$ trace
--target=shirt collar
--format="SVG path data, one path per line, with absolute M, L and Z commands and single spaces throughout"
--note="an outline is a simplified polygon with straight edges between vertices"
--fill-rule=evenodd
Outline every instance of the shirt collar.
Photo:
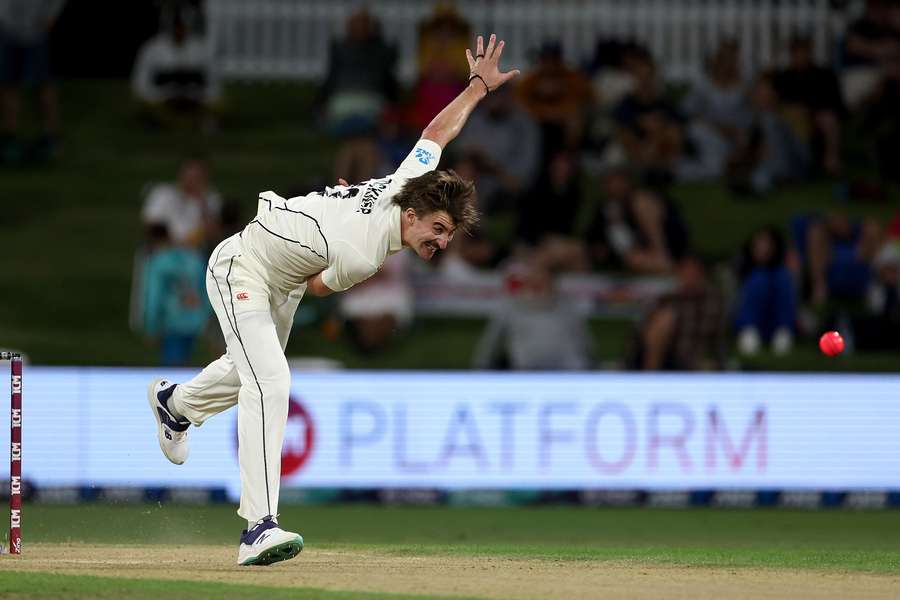
M 394 203 L 389 212 L 389 252 L 394 253 L 398 252 L 402 249 L 401 226 L 401 213 L 400 206 Z

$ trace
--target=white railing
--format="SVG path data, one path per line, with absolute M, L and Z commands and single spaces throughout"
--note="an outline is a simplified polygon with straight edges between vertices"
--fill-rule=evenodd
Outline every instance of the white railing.
M 560 40 L 567 61 L 582 65 L 593 53 L 595 42 L 601 38 L 639 41 L 646 45 L 661 64 L 666 77 L 676 80 L 692 78 L 702 69 L 703 61 L 723 37 L 740 39 L 743 70 L 748 74 L 781 59 L 788 41 L 797 31 L 812 37 L 818 59 L 827 60 L 831 55 L 842 18 L 829 12 L 829 0 L 504 0 L 471 1 L 462 0 L 455 3 L 459 11 L 471 24 L 474 33 L 494 31 L 508 42 L 504 64 L 526 67 L 531 64 L 534 50 L 548 40 Z M 345 17 L 362 3 L 357 0 L 205 0 L 209 28 L 222 58 L 225 75 L 232 78 L 308 79 L 324 76 L 330 39 L 343 36 Z M 400 49 L 399 77 L 407 82 L 414 76 L 417 24 L 431 14 L 436 0 L 383 0 L 366 3 L 380 21 L 385 37 Z

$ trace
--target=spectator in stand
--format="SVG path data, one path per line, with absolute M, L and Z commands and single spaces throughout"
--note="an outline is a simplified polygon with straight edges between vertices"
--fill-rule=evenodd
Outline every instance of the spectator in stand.
M 738 333 L 738 349 L 742 354 L 752 355 L 757 353 L 763 341 L 770 341 L 775 355 L 782 355 L 791 351 L 797 317 L 797 300 L 793 277 L 786 264 L 786 247 L 784 237 L 776 227 L 767 227 L 756 231 L 744 245 L 738 266 L 740 285 L 735 322 L 735 327 Z
M 609 167 L 621 165 L 625 160 L 621 146 L 614 143 L 615 125 L 613 111 L 627 95 L 634 91 L 634 80 L 627 68 L 632 53 L 647 52 L 635 43 L 600 38 L 594 47 L 594 55 L 585 71 L 590 79 L 593 102 L 588 113 L 588 120 L 584 134 L 584 164 L 591 173 L 599 173 Z
M 376 133 L 383 113 L 389 104 L 397 100 L 397 86 L 395 75 L 397 55 L 394 47 L 386 43 L 381 35 L 379 25 L 364 7 L 350 14 L 346 22 L 346 39 L 336 40 L 331 43 L 327 76 L 320 92 L 318 103 L 322 108 L 327 130 L 342 141 L 335 162 L 335 175 L 357 182 L 369 179 L 381 172 Z
M 319 104 L 323 106 L 329 129 L 337 135 L 343 135 L 361 130 L 368 131 L 374 130 L 384 109 L 397 99 L 397 85 L 395 74 L 397 56 L 396 49 L 382 38 L 379 24 L 365 8 L 359 8 L 346 19 L 346 39 L 331 41 L 327 74 L 319 94 Z
M 593 364 L 593 343 L 586 315 L 578 313 L 567 299 L 558 293 L 556 277 L 558 269 L 538 252 L 522 266 L 522 272 L 512 275 L 508 283 L 508 298 L 489 323 L 478 345 L 473 362 L 476 369 L 542 370 L 589 370 Z
M 656 65 L 648 52 L 630 54 L 628 68 L 634 81 L 634 90 L 623 99 L 614 112 L 617 132 L 616 137 L 623 148 L 629 162 L 645 172 L 671 175 L 682 155 L 684 133 L 681 118 L 674 105 L 663 96 L 657 76 Z
M 471 38 L 469 23 L 457 12 L 452 2 L 442 0 L 437 3 L 431 16 L 419 25 L 418 44 L 417 77 L 413 94 L 410 119 L 410 126 L 416 130 L 421 130 L 451 101 L 468 85 L 469 71 L 466 61 L 461 61 L 458 57 L 463 56 Z
M 516 89 L 516 96 L 525 108 L 540 125 L 542 137 L 542 157 L 545 161 L 560 150 L 574 148 L 580 145 L 588 112 L 591 104 L 592 92 L 590 82 L 584 74 L 568 66 L 563 60 L 561 47 L 557 42 L 545 45 L 539 52 L 536 67 L 525 75 Z
M 589 271 L 591 266 L 587 246 L 578 236 L 577 219 L 583 207 L 584 196 L 577 155 L 574 151 L 561 150 L 551 158 L 547 169 L 535 186 L 524 198 L 519 208 L 516 235 L 517 242 L 531 248 L 539 248 L 556 264 L 565 265 L 567 271 Z
M 861 120 L 858 127 L 864 137 L 869 157 L 877 168 L 881 181 L 875 186 L 859 186 L 859 193 L 883 199 L 890 184 L 900 181 L 900 113 L 897 109 L 900 104 L 900 4 L 884 0 L 878 1 L 867 2 L 867 14 L 850 29 L 847 38 L 847 67 L 844 74 L 844 89 L 851 107 L 859 109 Z
M 525 197 L 520 206 L 517 230 L 517 238 L 531 246 L 536 246 L 548 236 L 574 237 L 575 233 L 576 218 L 580 209 L 581 200 L 583 196 L 576 153 L 571 151 L 560 151 L 552 157 L 546 173 L 540 177 L 536 184 Z
M 612 110 L 632 91 L 635 83 L 629 69 L 630 62 L 635 55 L 646 55 L 648 50 L 634 42 L 601 38 L 596 41 L 593 55 L 585 69 L 592 86 L 592 99 L 606 110 Z
M 700 370 L 721 369 L 724 363 L 726 346 L 726 315 L 722 294 L 707 281 L 704 266 L 698 258 L 686 255 L 677 265 L 677 288 L 674 292 L 664 295 L 650 311 L 638 327 L 636 351 L 632 361 L 633 367 L 642 370 Z
M 222 95 L 222 83 L 211 40 L 192 31 L 184 10 L 176 10 L 173 14 L 171 28 L 167 31 L 162 31 L 144 43 L 138 52 L 132 75 L 132 90 L 141 107 L 142 116 L 153 126 L 170 127 L 181 126 L 199 128 L 206 132 L 212 132 L 217 126 L 217 114 L 221 111 Z
M 143 269 L 144 317 L 144 331 L 151 343 L 159 345 L 162 364 L 168 366 L 184 366 L 189 364 L 196 340 L 204 331 L 211 311 L 206 296 L 206 262 L 201 254 L 194 249 L 173 244 L 164 225 L 156 224 L 148 228 L 150 254 Z
M 339 310 L 346 323 L 346 331 L 354 345 L 360 352 L 367 354 L 379 352 L 411 324 L 414 316 L 414 297 L 409 270 L 409 256 L 404 252 L 388 257 L 379 273 L 348 291 L 339 299 Z
M 203 249 L 215 244 L 221 238 L 220 225 L 222 199 L 210 184 L 208 167 L 205 160 L 198 158 L 189 158 L 183 161 L 179 169 L 177 182 L 173 184 L 163 183 L 153 186 L 147 195 L 142 211 L 142 219 L 145 226 L 164 225 L 173 242 L 179 246 Z
M 729 162 L 737 150 L 746 142 L 751 124 L 752 114 L 746 86 L 740 72 L 738 43 L 732 39 L 721 42 L 714 54 L 707 61 L 704 75 L 698 80 L 688 93 L 681 106 L 683 113 L 689 120 L 688 128 L 690 141 L 697 147 L 696 158 L 683 160 L 678 169 L 678 178 L 684 180 L 717 178 L 724 174 Z
M 812 42 L 808 37 L 795 37 L 790 44 L 790 62 L 788 68 L 776 73 L 774 77 L 774 84 L 779 97 L 788 109 L 799 109 L 804 129 L 811 129 L 811 140 L 818 169 L 829 175 L 839 174 L 842 165 L 840 153 L 841 135 L 841 127 L 840 123 L 845 111 L 838 81 L 835 73 L 832 69 L 815 65 L 814 60 Z
M 732 188 L 738 193 L 767 194 L 778 183 L 801 180 L 806 176 L 810 162 L 809 151 L 781 115 L 781 103 L 774 86 L 772 76 L 765 73 L 757 78 L 752 93 L 753 117 L 750 132 L 746 142 L 738 151 L 737 157 L 731 167 Z
M 887 227 L 887 239 L 878 251 L 873 264 L 873 282 L 868 291 L 867 298 L 867 314 L 861 315 L 852 321 L 853 340 L 857 349 L 889 351 L 896 351 L 900 346 L 900 216 L 896 216 Z
M 900 182 L 900 110 L 900 61 L 887 71 L 876 94 L 863 110 L 861 129 L 867 137 L 868 145 L 881 181 L 881 187 L 869 192 L 869 194 L 878 198 L 885 198 L 885 188 L 890 184 Z
M 4 164 L 16 165 L 28 159 L 42 161 L 52 158 L 60 131 L 59 105 L 57 91 L 51 80 L 50 50 L 49 35 L 66 0 L 30 0 L 26 2 L 0 2 L 0 106 L 2 110 L 2 129 L 0 133 L 0 167 Z M 28 150 L 19 138 L 19 121 L 21 86 L 37 87 L 39 97 L 43 131 L 42 136 L 32 149 Z
M 589 123 L 586 129 L 585 145 L 589 152 L 599 154 L 601 162 L 606 165 L 614 164 L 619 158 L 605 154 L 616 145 L 610 145 L 614 130 L 613 111 L 634 88 L 634 80 L 627 67 L 630 55 L 645 51 L 633 43 L 621 42 L 617 40 L 599 39 L 595 46 L 594 54 L 586 70 L 591 82 L 593 103 L 589 112 Z
M 531 186 L 537 176 L 540 165 L 539 143 L 540 135 L 537 125 L 530 116 L 516 105 L 508 87 L 504 86 L 488 94 L 472 114 L 457 140 L 456 149 L 462 159 L 467 161 L 474 170 L 475 180 L 479 193 L 479 207 L 485 214 L 490 215 L 501 209 L 516 208 L 519 199 Z
M 872 280 L 873 262 L 882 244 L 883 235 L 881 226 L 875 219 L 867 218 L 860 221 L 853 221 L 844 214 L 831 214 L 824 218 L 805 216 L 794 217 L 792 227 L 805 269 L 805 276 L 808 282 L 811 303 L 815 306 L 821 306 L 830 300 L 855 302 L 863 300 Z
M 612 266 L 639 273 L 669 274 L 677 262 L 686 253 L 688 246 L 688 230 L 675 204 L 668 197 L 648 188 L 635 185 L 631 174 L 623 169 L 615 169 L 604 175 L 602 181 L 604 196 L 603 202 L 589 230 L 588 235 L 591 257 L 597 266 Z
M 866 297 L 866 313 L 858 316 L 851 321 L 853 338 L 856 349 L 867 350 L 895 351 L 900 348 L 900 215 L 896 215 L 887 227 L 886 238 L 873 262 L 873 278 Z
M 377 143 L 377 147 L 380 163 L 379 173 L 393 172 L 397 169 L 407 155 L 410 147 L 414 145 L 416 140 L 413 134 L 404 127 L 403 111 L 396 107 L 385 109 L 379 121 Z
M 875 164 L 881 181 L 873 185 L 862 183 L 856 187 L 856 194 L 884 198 L 889 183 L 900 181 L 900 114 L 897 109 L 900 104 L 900 4 L 890 0 L 867 0 L 865 15 L 850 26 L 846 38 L 845 67 L 842 73 L 842 85 L 846 101 L 849 107 L 860 112 L 859 130 L 864 138 L 869 160 Z
M 477 270 L 490 268 L 494 266 L 504 258 L 507 250 L 491 238 L 482 221 L 470 228 L 467 235 L 457 237 L 454 242 L 447 250 L 436 257 L 438 270 L 445 279 L 461 281 L 474 275 Z M 455 162 L 453 168 L 459 176 L 478 185 L 479 169 L 474 160 L 464 155 Z
M 842 79 L 843 96 L 848 106 L 854 110 L 877 94 L 886 72 L 895 69 L 900 61 L 900 8 L 893 0 L 865 0 L 865 14 L 858 20 L 851 24 L 847 31 L 844 52 L 844 67 L 841 75 Z

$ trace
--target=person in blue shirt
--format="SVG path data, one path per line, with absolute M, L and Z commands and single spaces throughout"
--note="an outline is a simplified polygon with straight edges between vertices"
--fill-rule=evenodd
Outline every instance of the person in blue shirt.
M 740 283 L 734 324 L 738 335 L 738 349 L 743 354 L 752 355 L 758 352 L 764 339 L 769 341 L 776 356 L 786 354 L 792 349 L 796 327 L 798 302 L 795 281 L 786 261 L 787 250 L 784 236 L 777 227 L 767 226 L 756 231 L 744 244 L 737 268 Z
M 197 251 L 189 248 L 173 245 L 165 225 L 153 225 L 147 231 L 152 250 L 145 264 L 143 275 L 144 327 L 146 335 L 160 346 L 161 362 L 168 366 L 187 365 L 190 359 L 196 339 L 205 330 L 211 311 L 205 292 L 205 262 Z

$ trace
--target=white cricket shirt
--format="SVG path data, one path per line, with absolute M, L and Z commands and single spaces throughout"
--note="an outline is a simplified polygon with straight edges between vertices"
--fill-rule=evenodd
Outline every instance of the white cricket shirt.
M 391 201 L 408 179 L 420 176 L 436 168 L 441 154 L 440 145 L 421 138 L 394 174 L 383 178 L 369 180 L 355 185 L 327 187 L 324 191 L 287 199 L 269 191 L 260 194 L 258 214 L 240 234 L 245 253 L 258 263 L 268 284 L 286 291 L 296 289 L 310 277 L 322 271 L 322 282 L 333 291 L 343 291 L 369 278 L 380 269 L 387 256 L 401 250 L 400 207 Z

